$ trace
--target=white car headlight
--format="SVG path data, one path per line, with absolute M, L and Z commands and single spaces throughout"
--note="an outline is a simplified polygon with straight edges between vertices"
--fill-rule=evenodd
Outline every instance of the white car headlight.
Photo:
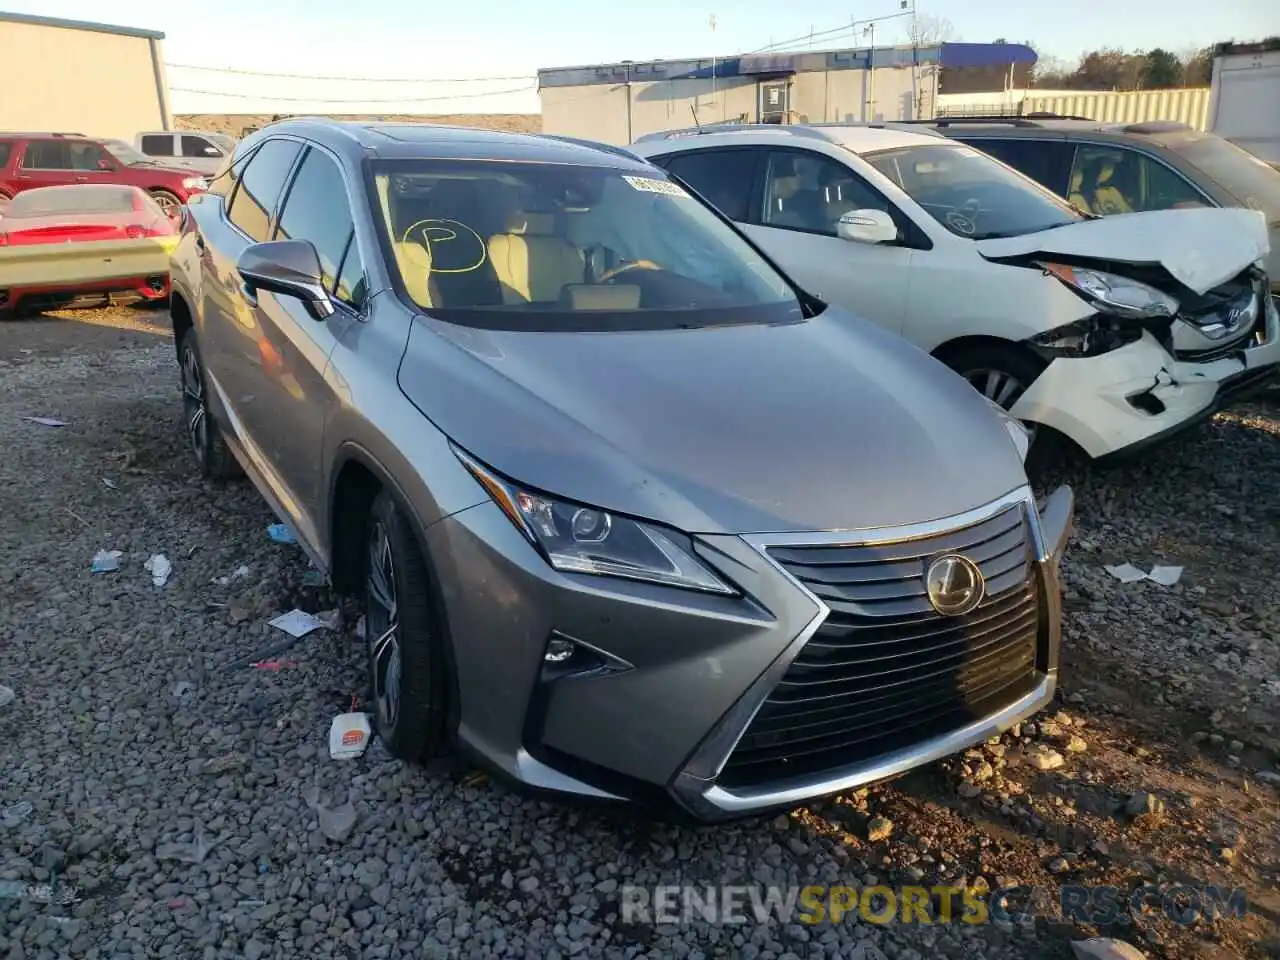
M 201 191 L 207 190 L 209 182 L 206 178 L 200 177 L 190 177 L 182 180 L 183 189 Z
M 1179 301 L 1152 286 L 1130 278 L 1101 271 L 1062 264 L 1045 262 L 1038 265 L 1073 289 L 1101 310 L 1123 318 L 1171 318 L 1177 316 Z
M 555 569 L 565 572 L 622 578 L 718 594 L 738 593 L 695 557 L 686 538 L 672 530 L 524 489 L 498 476 L 455 447 L 455 453 L 504 512 Z

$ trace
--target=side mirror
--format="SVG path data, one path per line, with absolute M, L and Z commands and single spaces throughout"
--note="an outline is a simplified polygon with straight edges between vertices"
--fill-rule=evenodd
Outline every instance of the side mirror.
M 309 241 L 291 239 L 252 244 L 242 252 L 237 262 L 237 269 L 251 297 L 259 289 L 300 300 L 311 317 L 322 322 L 334 313 L 335 309 L 324 286 L 319 259 L 314 247 Z
M 887 212 L 875 209 L 857 209 L 840 216 L 837 226 L 837 233 L 840 238 L 849 241 L 873 244 L 895 242 L 899 237 L 898 229 L 892 218 Z

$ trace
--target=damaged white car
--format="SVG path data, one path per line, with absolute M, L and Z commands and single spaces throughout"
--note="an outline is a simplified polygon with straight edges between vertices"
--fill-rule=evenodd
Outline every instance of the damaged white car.
M 1256 211 L 1229 209 L 1174 210 L 1098 218 L 1085 215 L 1034 182 L 984 153 L 934 135 L 884 127 L 743 125 L 652 135 L 630 149 L 667 169 L 713 203 L 794 278 L 813 293 L 893 330 L 945 361 L 993 401 L 1030 425 L 1053 428 L 1095 460 L 1131 454 L 1213 414 L 1224 401 L 1275 376 L 1280 360 L 1280 324 L 1262 263 L 1269 249 L 1265 219 Z

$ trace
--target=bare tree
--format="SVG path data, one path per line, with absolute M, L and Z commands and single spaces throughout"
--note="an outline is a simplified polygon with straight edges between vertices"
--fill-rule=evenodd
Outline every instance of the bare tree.
M 908 42 L 914 47 L 926 47 L 957 40 L 958 34 L 953 24 L 945 18 L 925 14 L 912 17 L 907 28 Z

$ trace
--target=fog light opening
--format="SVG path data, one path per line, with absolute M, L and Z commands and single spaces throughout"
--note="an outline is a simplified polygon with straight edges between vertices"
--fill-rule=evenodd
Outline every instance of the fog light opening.
M 571 660 L 577 652 L 578 648 L 573 641 L 558 637 L 551 637 L 544 655 L 544 661 L 549 664 L 564 664 Z
M 633 668 L 631 664 L 588 643 L 577 640 L 557 631 L 552 631 L 544 651 L 541 679 L 546 682 L 569 676 L 597 675 L 624 672 Z

